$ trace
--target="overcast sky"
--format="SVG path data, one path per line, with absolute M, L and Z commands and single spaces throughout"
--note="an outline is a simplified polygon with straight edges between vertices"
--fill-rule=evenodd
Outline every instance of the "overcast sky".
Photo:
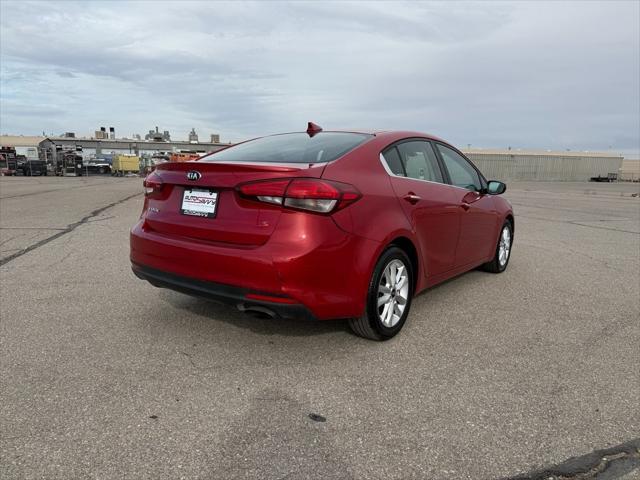
M 203 140 L 218 132 L 226 142 L 263 134 L 304 129 L 309 119 L 328 129 L 360 127 L 419 130 L 436 134 L 460 146 L 608 150 L 637 154 L 640 147 L 640 1 L 623 2 L 389 3 L 297 2 L 293 3 L 143 2 L 33 2 L 1 0 L 1 43 L 0 132 L 18 134 L 59 134 L 67 130 L 90 136 L 98 126 L 115 126 L 118 136 L 142 135 L 156 125 L 181 140 L 193 126 Z

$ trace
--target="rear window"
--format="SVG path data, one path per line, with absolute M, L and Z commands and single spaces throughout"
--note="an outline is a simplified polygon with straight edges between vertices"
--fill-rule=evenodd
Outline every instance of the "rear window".
M 340 157 L 372 137 L 372 135 L 367 134 L 340 132 L 321 132 L 311 137 L 306 133 L 297 133 L 283 134 L 264 137 L 246 142 L 209 155 L 199 160 L 206 162 L 228 161 L 233 162 L 301 163 L 317 163 L 330 162 Z

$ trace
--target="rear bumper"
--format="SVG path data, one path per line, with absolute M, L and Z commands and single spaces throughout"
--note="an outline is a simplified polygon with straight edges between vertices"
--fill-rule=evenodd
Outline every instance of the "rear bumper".
M 131 251 L 130 256 L 135 274 L 156 285 L 193 294 L 215 297 L 228 303 L 255 305 L 264 304 L 279 316 L 286 318 L 315 318 L 319 320 L 356 317 L 364 311 L 366 295 L 370 274 L 379 244 L 343 231 L 328 217 L 294 213 L 282 214 L 278 226 L 266 244 L 249 248 L 215 243 L 160 233 L 147 227 L 143 218 L 131 229 L 130 241 Z M 246 294 L 284 298 L 282 304 L 246 298 Z
M 275 298 L 273 294 L 268 294 L 239 287 L 199 280 L 162 271 L 132 263 L 132 271 L 139 278 L 147 281 L 157 287 L 170 289 L 190 295 L 212 299 L 235 306 L 242 311 L 253 311 L 262 312 L 275 317 L 289 319 L 317 320 L 315 316 L 303 305 L 295 303 L 281 303 L 262 300 L 248 299 L 246 295 L 264 295 Z M 285 296 L 282 301 L 288 300 Z

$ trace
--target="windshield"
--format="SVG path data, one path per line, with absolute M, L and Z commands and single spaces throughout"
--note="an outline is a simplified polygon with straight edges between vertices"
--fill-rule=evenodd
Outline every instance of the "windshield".
M 330 162 L 338 158 L 373 136 L 368 134 L 340 132 L 322 132 L 311 137 L 306 133 L 293 133 L 269 136 L 256 139 L 210 154 L 200 160 L 206 162 L 228 161 L 235 162 L 301 163 L 317 163 Z

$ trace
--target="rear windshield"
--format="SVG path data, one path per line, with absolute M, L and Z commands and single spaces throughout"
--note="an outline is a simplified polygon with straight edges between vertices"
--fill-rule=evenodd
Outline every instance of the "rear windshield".
M 206 162 L 228 161 L 233 162 L 303 163 L 315 163 L 330 162 L 340 157 L 373 136 L 368 134 L 340 132 L 321 132 L 311 137 L 306 133 L 297 133 L 283 134 L 264 137 L 233 146 L 219 152 L 215 152 L 199 160 Z

